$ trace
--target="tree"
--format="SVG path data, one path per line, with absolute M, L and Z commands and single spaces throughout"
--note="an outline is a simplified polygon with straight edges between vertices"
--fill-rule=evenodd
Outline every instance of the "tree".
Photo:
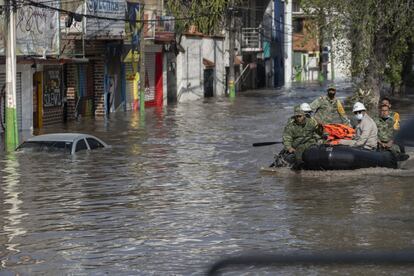
M 167 0 L 167 9 L 171 14 L 177 18 L 188 17 L 188 20 L 177 20 L 175 24 L 175 29 L 178 36 L 189 29 L 192 25 L 196 26 L 198 32 L 208 35 L 212 35 L 217 34 L 222 31 L 226 12 L 231 0 Z
M 410 40 L 414 33 L 414 2 L 410 0 L 395 0 L 391 1 L 377 0 L 351 0 L 347 1 L 339 0 L 302 0 L 301 4 L 306 13 L 316 18 L 318 22 L 325 22 L 323 31 L 331 34 L 331 38 L 339 39 L 344 38 L 350 42 L 344 45 L 351 54 L 351 61 L 349 68 L 356 83 L 359 91 L 372 91 L 370 100 L 363 99 L 369 105 L 376 105 L 387 82 L 394 90 L 398 90 L 401 84 L 401 76 L 403 69 L 403 59 L 409 49 Z

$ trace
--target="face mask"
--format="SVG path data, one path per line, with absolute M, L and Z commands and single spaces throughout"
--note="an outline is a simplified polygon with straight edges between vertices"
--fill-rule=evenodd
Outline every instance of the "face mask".
M 356 114 L 355 117 L 357 120 L 362 120 L 364 116 L 362 113 L 358 113 L 360 114 Z
M 332 99 L 334 98 L 336 93 L 334 92 L 328 92 L 328 97 Z

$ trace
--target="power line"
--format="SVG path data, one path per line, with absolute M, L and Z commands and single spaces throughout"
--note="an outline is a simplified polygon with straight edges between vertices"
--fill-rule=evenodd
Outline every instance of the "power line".
M 201 14 L 196 16 L 179 18 L 167 19 L 146 19 L 132 20 L 120 18 L 114 18 L 94 15 L 78 13 L 51 6 L 46 5 L 42 3 L 35 2 L 31 0 L 27 0 L 25 1 L 29 4 L 25 4 L 28 5 L 40 8 L 52 10 L 56 11 L 70 15 L 81 17 L 83 17 L 93 19 L 98 19 L 112 21 L 120 21 L 134 23 L 160 22 L 164 22 L 165 21 L 169 22 L 173 21 L 192 20 L 196 18 L 203 17 L 208 17 L 216 14 L 218 13 Z
M 44 1 L 40 2 L 43 4 L 52 3 L 60 4 L 61 7 L 62 5 L 63 4 L 74 4 L 79 3 L 82 5 L 84 5 L 85 4 L 83 0 L 69 0 L 65 1 L 57 0 L 46 0 L 48 1 Z M 149 9 L 151 8 L 143 8 L 140 10 L 148 11 L 161 12 L 165 11 L 157 8 Z M 145 6 L 157 6 L 157 4 L 145 4 Z

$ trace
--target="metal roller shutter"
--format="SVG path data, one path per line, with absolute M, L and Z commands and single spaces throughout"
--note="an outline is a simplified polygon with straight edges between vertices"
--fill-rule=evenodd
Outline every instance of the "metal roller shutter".
M 149 52 L 151 53 L 148 53 L 146 51 L 145 56 L 146 77 L 145 80 L 145 101 L 151 101 L 155 100 L 155 73 L 156 59 L 155 61 L 156 53 Z
M 125 63 L 125 74 L 127 78 L 125 92 L 126 96 L 125 100 L 126 102 L 126 106 L 127 110 L 131 110 L 133 105 L 133 96 L 134 90 L 133 92 L 134 86 L 133 88 L 134 83 L 133 77 L 133 70 L 132 63 Z
M 21 72 L 19 72 L 17 73 L 16 90 L 16 99 L 17 115 L 17 119 L 18 129 L 21 130 L 22 130 L 22 89 L 21 76 Z
M 17 72 L 16 77 L 16 82 L 17 80 L 16 87 L 16 101 L 17 115 L 17 119 L 18 129 L 21 130 L 22 128 L 22 89 L 21 76 L 21 72 Z M 1 118 L 3 121 L 4 124 L 5 122 L 5 109 L 4 111 L 5 105 L 5 101 L 4 103 L 2 102 L 0 106 L 0 114 Z M 0 73 L 0 90 L 3 86 L 3 85 L 6 81 L 6 77 L 5 73 Z

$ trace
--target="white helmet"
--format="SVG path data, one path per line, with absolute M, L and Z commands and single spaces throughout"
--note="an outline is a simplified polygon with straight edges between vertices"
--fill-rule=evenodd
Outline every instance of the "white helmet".
M 311 112 L 312 110 L 309 104 L 307 103 L 303 103 L 300 105 L 300 109 L 305 112 Z
M 353 112 L 361 111 L 365 111 L 366 109 L 363 103 L 359 102 L 356 102 L 353 107 Z

